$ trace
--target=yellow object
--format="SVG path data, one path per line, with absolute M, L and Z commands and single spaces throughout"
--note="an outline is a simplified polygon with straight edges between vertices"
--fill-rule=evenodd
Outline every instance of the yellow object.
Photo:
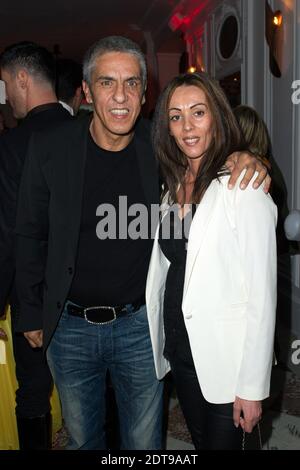
M 7 363 L 6 352 L 6 346 L 4 341 L 0 341 L 0 364 L 5 364 Z
M 19 449 L 18 437 L 15 413 L 15 392 L 17 388 L 17 383 L 15 375 L 15 365 L 13 353 L 10 318 L 10 312 L 8 312 L 5 320 L 0 320 L 0 326 L 5 332 L 7 336 L 7 340 L 0 339 L 0 342 L 5 343 L 5 348 L 6 364 L 0 364 L 0 450 L 15 450 Z M 61 412 L 59 399 L 55 388 L 51 398 L 53 426 L 53 435 L 61 428 L 62 424 Z
M 273 24 L 278 27 L 280 27 L 282 25 L 283 17 L 281 11 L 276 11 L 278 12 L 275 12 L 273 19 Z

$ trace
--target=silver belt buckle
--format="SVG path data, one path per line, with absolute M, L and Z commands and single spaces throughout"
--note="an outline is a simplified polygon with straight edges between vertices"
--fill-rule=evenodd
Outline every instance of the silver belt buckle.
M 96 306 L 94 307 L 90 307 L 84 308 L 84 318 L 88 323 L 93 324 L 98 324 L 100 325 L 107 324 L 111 323 L 115 321 L 117 317 L 115 309 L 115 307 L 105 306 Z M 104 322 L 98 321 L 93 321 L 88 318 L 88 312 L 92 310 L 103 310 L 103 309 L 107 310 L 111 310 L 113 313 L 113 317 L 111 320 L 103 321 Z

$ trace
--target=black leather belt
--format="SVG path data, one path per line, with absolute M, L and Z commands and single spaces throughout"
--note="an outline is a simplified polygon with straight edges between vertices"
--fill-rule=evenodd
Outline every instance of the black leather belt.
M 78 317 L 83 318 L 89 323 L 96 324 L 105 324 L 110 323 L 116 320 L 116 318 L 126 313 L 134 312 L 140 309 L 145 303 L 145 296 L 143 295 L 142 297 L 133 303 L 120 306 L 102 306 L 84 307 L 76 305 L 72 303 L 67 303 L 67 310 L 68 314 L 74 316 Z

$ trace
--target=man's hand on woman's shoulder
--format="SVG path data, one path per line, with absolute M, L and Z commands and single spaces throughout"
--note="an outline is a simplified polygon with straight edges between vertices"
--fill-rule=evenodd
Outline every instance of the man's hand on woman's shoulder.
M 268 173 L 268 169 L 266 165 L 258 158 L 247 152 L 235 152 L 227 158 L 226 167 L 231 171 L 231 176 L 228 183 L 228 188 L 231 189 L 234 187 L 242 171 L 246 169 L 246 172 L 240 184 L 240 189 L 245 189 L 249 184 L 253 177 L 256 171 L 259 173 L 253 183 L 253 188 L 256 189 L 264 182 L 264 189 L 265 193 L 268 193 L 270 188 L 271 182 L 271 178 Z

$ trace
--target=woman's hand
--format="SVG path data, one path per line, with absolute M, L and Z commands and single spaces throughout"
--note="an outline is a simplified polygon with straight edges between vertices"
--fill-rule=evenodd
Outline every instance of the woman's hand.
M 241 182 L 240 187 L 241 189 L 245 189 L 248 185 L 252 178 L 255 172 L 259 173 L 257 177 L 253 183 L 253 188 L 257 189 L 264 181 L 264 192 L 268 193 L 270 188 L 271 180 L 270 176 L 268 174 L 268 170 L 266 166 L 258 159 L 249 153 L 245 152 L 236 152 L 229 156 L 226 162 L 226 166 L 231 172 L 231 176 L 228 185 L 229 189 L 231 189 L 235 186 L 236 182 L 242 171 L 246 169 L 246 172 Z
M 0 330 L 0 339 L 5 340 L 7 340 L 7 336 L 5 332 L 1 327 Z
M 262 408 L 261 401 L 251 401 L 236 397 L 233 407 L 233 415 L 234 425 L 238 428 L 239 424 L 246 433 L 251 433 L 256 424 L 260 421 L 262 413 Z
M 43 331 L 41 330 L 35 330 L 33 331 L 25 332 L 24 335 L 27 340 L 32 348 L 39 348 L 43 346 Z

